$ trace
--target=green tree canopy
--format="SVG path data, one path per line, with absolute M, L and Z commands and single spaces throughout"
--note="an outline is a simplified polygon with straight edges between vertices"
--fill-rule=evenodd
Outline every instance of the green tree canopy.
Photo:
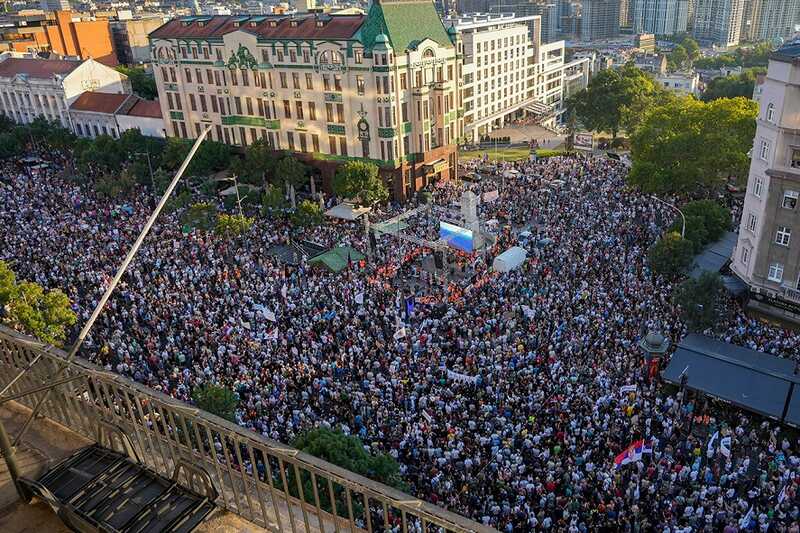
M 668 232 L 659 239 L 650 249 L 648 255 L 648 263 L 652 271 L 667 278 L 674 278 L 683 273 L 684 269 L 690 265 L 694 254 L 693 243 L 687 239 L 681 238 L 680 234 L 676 232 Z
M 236 214 L 237 215 L 229 215 L 225 213 L 220 213 L 217 218 L 217 222 L 215 227 L 215 231 L 217 234 L 232 237 L 240 236 L 247 232 L 252 226 L 254 222 L 253 218 Z
M 677 45 L 667 57 L 669 68 L 674 71 L 684 69 L 689 65 L 690 61 L 689 55 L 686 49 L 683 45 Z
M 680 307 L 681 318 L 692 331 L 703 331 L 716 325 L 719 315 L 719 306 L 723 285 L 720 275 L 715 272 L 705 272 L 697 279 L 688 279 L 679 285 L 673 294 L 673 302 Z
M 731 228 L 731 211 L 713 200 L 701 200 L 687 203 L 681 209 L 686 218 L 686 238 L 693 242 L 695 252 L 699 252 L 707 244 L 717 241 L 723 234 Z M 677 219 L 671 230 L 679 231 L 681 222 Z
M 345 198 L 355 200 L 358 204 L 369 206 L 387 201 L 389 193 L 387 189 L 379 175 L 379 169 L 375 164 L 364 161 L 349 161 L 337 169 L 332 185 L 335 194 Z
M 637 126 L 642 110 L 650 106 L 661 94 L 649 76 L 639 69 L 630 65 L 617 70 L 613 69 L 604 70 L 594 76 L 587 87 L 570 98 L 567 106 L 574 110 L 579 121 L 589 130 L 611 132 L 614 139 L 623 127 L 630 132 Z
M 204 140 L 195 154 L 186 171 L 187 176 L 198 175 L 204 176 L 228 168 L 231 157 L 230 148 L 225 144 L 210 140 Z M 167 141 L 161 157 L 161 166 L 168 171 L 174 171 L 178 169 L 190 151 L 193 144 L 192 140 L 171 137 Z
M 630 182 L 648 192 L 693 192 L 700 188 L 718 186 L 726 177 L 746 175 L 749 163 L 748 151 L 751 147 L 754 134 L 757 105 L 753 101 L 742 98 L 715 100 L 709 103 L 700 102 L 691 97 L 675 99 L 648 112 L 631 139 L 633 164 L 629 177 Z
M 240 158 L 235 158 L 231 165 L 231 172 L 238 176 L 238 180 L 242 183 L 260 186 L 264 185 L 268 173 L 274 170 L 277 162 L 277 157 L 274 151 L 263 139 L 259 139 L 248 146 L 245 150 L 244 156 Z
M 26 281 L 17 281 L 15 275 L 4 261 L 0 261 L 0 307 L 3 311 L 0 315 L 3 321 L 27 334 L 31 335 L 46 343 L 61 346 L 66 337 L 68 328 L 76 323 L 78 317 L 71 308 L 69 298 L 60 290 L 56 289 L 47 291 L 41 286 L 35 283 Z
M 297 226 L 303 227 L 312 226 L 316 226 L 322 223 L 323 217 L 322 209 L 318 203 L 308 200 L 303 200 L 298 206 L 296 210 L 292 215 L 292 222 Z
M 383 454 L 377 455 L 370 455 L 359 438 L 354 436 L 348 436 L 340 432 L 324 428 L 315 428 L 300 434 L 292 441 L 292 445 L 299 450 L 371 479 L 402 490 L 406 490 L 397 462 L 391 457 Z
M 0 133 L 0 158 L 4 159 L 7 158 L 17 156 L 21 153 L 22 146 L 17 137 L 12 132 L 6 133 Z
M 721 98 L 729 98 L 740 97 L 752 98 L 757 74 L 764 69 L 748 69 L 740 74 L 724 77 L 716 78 L 710 81 L 700 98 L 707 102 Z
M 195 388 L 192 394 L 192 398 L 197 407 L 231 422 L 236 422 L 235 413 L 239 401 L 237 395 L 231 390 L 225 387 L 212 384 L 206 384 Z
M 138 96 L 145 99 L 152 100 L 158 98 L 156 83 L 153 75 L 147 73 L 143 67 L 135 67 L 117 66 L 115 69 L 129 78 L 133 92 Z

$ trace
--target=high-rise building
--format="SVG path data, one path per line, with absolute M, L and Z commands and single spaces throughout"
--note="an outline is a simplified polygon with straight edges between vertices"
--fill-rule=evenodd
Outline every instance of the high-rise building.
M 669 35 L 685 33 L 687 29 L 688 13 L 688 0 L 631 0 L 633 9 L 633 32 L 638 33 L 651 33 L 657 35 Z
M 631 28 L 633 24 L 633 17 L 634 13 L 633 6 L 633 0 L 620 0 L 620 27 Z
M 696 0 L 694 10 L 693 36 L 699 41 L 706 43 L 711 43 L 721 47 L 735 46 L 739 43 L 744 9 L 744 0 Z
M 245 147 L 260 139 L 276 150 L 288 150 L 320 171 L 323 189 L 330 193 L 332 178 L 339 164 L 355 158 L 374 161 L 394 198 L 402 200 L 437 179 L 455 176 L 456 144 L 464 129 L 460 87 L 462 79 L 462 46 L 456 31 L 445 29 L 431 0 L 374 0 L 367 14 L 339 15 L 314 14 L 243 17 L 222 16 L 177 18 L 150 34 L 159 96 L 168 136 L 194 139 L 209 125 L 212 140 Z
M 46 12 L 51 11 L 67 11 L 71 9 L 70 5 L 69 0 L 41 0 L 40 5 L 41 9 Z
M 731 270 L 749 286 L 751 307 L 800 323 L 800 148 L 797 144 L 797 132 L 800 128 L 800 118 L 797 113 L 800 101 L 800 42 L 791 42 L 771 55 L 764 83 L 758 86 L 755 96 L 759 102 L 759 112 L 746 194 L 737 244 L 732 257 Z
M 582 9 L 580 20 L 580 37 L 582 41 L 592 41 L 617 37 L 619 35 L 620 21 L 620 0 L 583 0 Z
M 794 35 L 796 26 L 800 21 L 800 0 L 746 0 L 742 23 L 741 40 L 754 41 L 771 41 L 777 38 L 785 39 Z

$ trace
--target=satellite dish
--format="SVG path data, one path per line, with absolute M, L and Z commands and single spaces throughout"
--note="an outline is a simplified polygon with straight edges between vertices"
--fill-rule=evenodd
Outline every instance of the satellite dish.
M 785 42 L 783 38 L 779 36 L 777 36 L 772 39 L 771 43 L 773 48 L 776 49 L 781 47 L 784 43 Z

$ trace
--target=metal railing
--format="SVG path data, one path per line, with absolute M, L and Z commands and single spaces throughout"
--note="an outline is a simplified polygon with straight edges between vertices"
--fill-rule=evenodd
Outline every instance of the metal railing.
M 199 493 L 195 478 L 176 468 L 180 463 L 188 463 L 205 470 L 219 493 L 217 505 L 272 531 L 310 532 L 387 531 L 397 526 L 404 532 L 487 532 L 495 530 L 279 443 L 174 399 L 81 359 L 77 358 L 68 364 L 60 384 L 52 390 L 44 403 L 41 413 L 79 434 L 102 443 L 108 424 L 126 435 L 144 466 L 169 478 L 175 473 L 182 485 Z M 6 386 L 21 369 L 31 367 L 8 391 L 10 397 L 43 387 L 66 357 L 65 353 L 0 325 L 0 386 Z M 23 405 L 32 408 L 45 392 L 36 392 L 16 398 Z

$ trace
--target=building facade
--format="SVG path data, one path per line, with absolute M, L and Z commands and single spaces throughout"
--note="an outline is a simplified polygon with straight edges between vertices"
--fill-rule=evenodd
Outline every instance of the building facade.
M 724 48 L 734 46 L 739 43 L 744 12 L 744 0 L 696 0 L 694 4 L 694 14 L 692 34 L 700 43 L 709 43 Z
M 688 17 L 688 0 L 632 0 L 633 14 L 633 32 L 638 33 L 648 33 L 658 35 L 669 35 L 685 33 L 687 29 Z
M 275 149 L 292 151 L 319 170 L 327 192 L 338 164 L 357 157 L 375 161 L 395 198 L 404 199 L 434 180 L 454 176 L 456 143 L 464 130 L 459 82 L 462 78 L 461 45 L 455 32 L 446 31 L 431 2 L 415 0 L 380 0 L 373 3 L 367 15 L 332 16 L 320 14 L 243 17 L 194 17 L 172 20 L 150 35 L 159 95 L 168 136 L 194 139 L 209 125 L 211 139 L 242 147 L 262 139 Z
M 580 39 L 583 41 L 593 41 L 614 38 L 619 36 L 620 20 L 620 0 L 584 0 L 582 4 L 582 10 L 580 20 Z
M 122 94 L 91 92 L 84 92 L 70 106 L 69 112 L 74 133 L 80 137 L 94 138 L 100 135 L 108 135 L 114 138 L 119 138 L 126 130 L 138 129 L 143 135 L 164 138 L 166 134 L 160 106 L 157 101 L 150 101 L 131 94 Z
M 19 15 L 13 16 L 9 19 L 11 26 L 0 29 L 0 48 L 4 51 L 29 52 L 51 52 L 58 55 L 84 59 L 90 58 L 112 67 L 118 64 L 108 20 L 82 16 L 70 11 L 57 11 L 53 12 Z
M 0 54 L 0 109 L 3 114 L 19 123 L 31 123 L 37 116 L 42 116 L 52 121 L 59 121 L 65 128 L 73 129 L 69 112 L 70 104 L 86 91 L 127 94 L 131 92 L 130 84 L 126 76 L 92 59 L 83 61 L 51 60 L 27 58 L 8 52 Z
M 755 95 L 759 100 L 759 112 L 746 194 L 737 244 L 733 254 L 731 270 L 749 286 L 752 305 L 762 310 L 800 322 L 800 135 L 800 117 L 797 112 L 800 107 L 800 44 L 793 43 L 779 49 L 771 56 L 766 77 L 757 87 Z
M 749 0 L 745 2 L 741 39 L 749 41 L 772 41 L 777 38 L 784 39 L 792 37 L 795 33 L 795 28 L 800 22 L 800 0 Z
M 148 35 L 162 25 L 164 21 L 161 17 L 149 17 L 147 18 L 111 21 L 110 26 L 114 41 L 114 45 L 119 63 L 126 65 L 133 65 L 146 63 L 150 62 L 150 48 Z

